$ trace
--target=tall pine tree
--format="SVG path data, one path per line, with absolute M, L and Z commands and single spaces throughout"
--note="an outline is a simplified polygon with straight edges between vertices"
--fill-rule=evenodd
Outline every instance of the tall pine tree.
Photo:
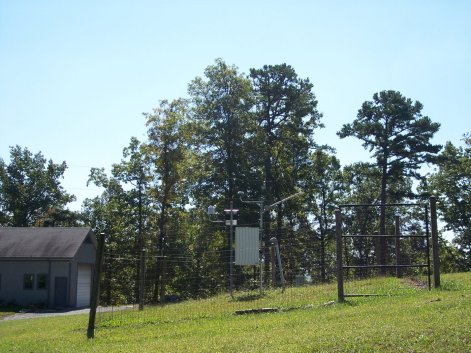
M 423 107 L 421 103 L 404 97 L 400 92 L 390 90 L 373 94 L 373 100 L 364 102 L 353 123 L 344 125 L 338 134 L 341 138 L 352 136 L 361 140 L 364 148 L 369 150 L 375 160 L 375 165 L 381 174 L 380 205 L 383 206 L 392 201 L 390 187 L 395 179 L 408 178 L 419 178 L 419 169 L 423 163 L 433 161 L 434 156 L 440 151 L 441 145 L 433 145 L 430 141 L 439 128 L 440 124 L 432 122 L 430 118 L 421 114 Z M 378 247 L 379 253 L 377 257 L 379 264 L 386 265 L 386 243 L 384 238 L 380 238 Z M 380 234 L 386 234 L 386 208 L 381 206 L 380 219 Z

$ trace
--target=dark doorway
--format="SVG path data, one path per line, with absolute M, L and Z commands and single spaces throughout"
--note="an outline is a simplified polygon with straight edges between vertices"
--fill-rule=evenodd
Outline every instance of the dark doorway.
M 55 277 L 54 301 L 54 306 L 57 307 L 66 307 L 67 305 L 67 277 Z

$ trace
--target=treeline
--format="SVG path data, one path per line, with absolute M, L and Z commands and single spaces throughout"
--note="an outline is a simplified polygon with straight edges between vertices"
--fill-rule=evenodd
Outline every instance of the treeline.
M 342 166 L 334 148 L 316 143 L 316 135 L 327 121 L 318 110 L 312 82 L 298 76 L 292 67 L 285 64 L 253 69 L 246 75 L 221 60 L 217 60 L 189 84 L 187 98 L 160 102 L 157 108 L 143 116 L 148 132 L 144 142 L 133 138 L 123 152 L 122 160 L 114 164 L 109 175 L 102 169 L 91 169 L 89 182 L 104 189 L 100 196 L 85 201 L 81 213 L 70 212 L 65 207 L 73 198 L 59 184 L 67 164 L 56 164 L 17 146 L 12 148 L 9 165 L 0 158 L 0 223 L 6 226 L 91 225 L 97 234 L 106 234 L 106 257 L 102 299 L 107 303 L 136 301 L 138 297 L 141 256 L 146 258 L 146 297 L 148 301 L 163 301 L 169 292 L 185 297 L 197 297 L 211 294 L 227 286 L 227 229 L 209 221 L 206 211 L 211 204 L 221 211 L 232 203 L 240 210 L 239 225 L 258 226 L 260 208 L 242 203 L 237 193 L 244 192 L 244 199 L 262 201 L 269 206 L 302 190 L 302 195 L 277 204 L 264 214 L 263 241 L 267 244 L 271 237 L 278 238 L 289 281 L 300 275 L 315 281 L 329 281 L 334 275 L 334 210 L 338 204 L 377 204 L 377 208 L 361 209 L 347 213 L 344 226 L 348 232 L 364 234 L 394 234 L 394 212 L 403 213 L 402 228 L 419 233 L 424 227 L 424 216 L 419 210 L 399 209 L 391 210 L 380 206 L 388 203 L 427 202 L 429 195 L 437 195 L 440 217 L 445 223 L 445 229 L 453 232 L 453 244 L 442 239 L 442 266 L 449 271 L 471 269 L 471 234 L 469 226 L 471 211 L 471 143 L 469 135 L 464 136 L 465 147 L 456 147 L 450 141 L 443 147 L 430 142 L 440 126 L 422 113 L 422 105 L 395 91 L 381 91 L 362 104 L 356 117 L 338 132 L 339 138 L 356 137 L 371 154 L 371 161 Z M 378 242 L 351 243 L 346 257 L 349 263 L 391 263 L 393 247 L 382 239 Z M 407 244 L 405 257 L 415 258 L 423 243 Z M 270 254 L 268 248 L 263 252 L 265 279 L 270 271 Z M 425 164 L 436 165 L 432 173 L 422 174 L 421 167 Z

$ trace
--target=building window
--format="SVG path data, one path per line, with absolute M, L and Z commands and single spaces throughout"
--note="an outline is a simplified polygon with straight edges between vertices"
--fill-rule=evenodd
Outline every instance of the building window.
M 0 291 L 2 287 L 2 276 L 0 273 Z
M 34 287 L 34 275 L 32 274 L 24 274 L 24 282 L 23 280 L 24 287 L 22 288 L 27 289 L 33 289 Z
M 45 274 L 38 274 L 37 277 L 37 289 L 46 289 L 47 287 L 47 275 Z

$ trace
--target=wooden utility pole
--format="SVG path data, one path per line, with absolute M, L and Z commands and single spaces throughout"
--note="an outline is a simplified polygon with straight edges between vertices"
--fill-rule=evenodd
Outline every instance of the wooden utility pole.
M 100 233 L 100 238 L 99 236 L 96 257 L 95 270 L 94 272 L 90 302 L 90 307 L 89 320 L 87 332 L 87 336 L 90 340 L 90 338 L 94 338 L 94 334 L 96 314 L 97 307 L 99 299 L 99 284 L 102 266 L 104 249 L 105 237 L 105 233 Z

